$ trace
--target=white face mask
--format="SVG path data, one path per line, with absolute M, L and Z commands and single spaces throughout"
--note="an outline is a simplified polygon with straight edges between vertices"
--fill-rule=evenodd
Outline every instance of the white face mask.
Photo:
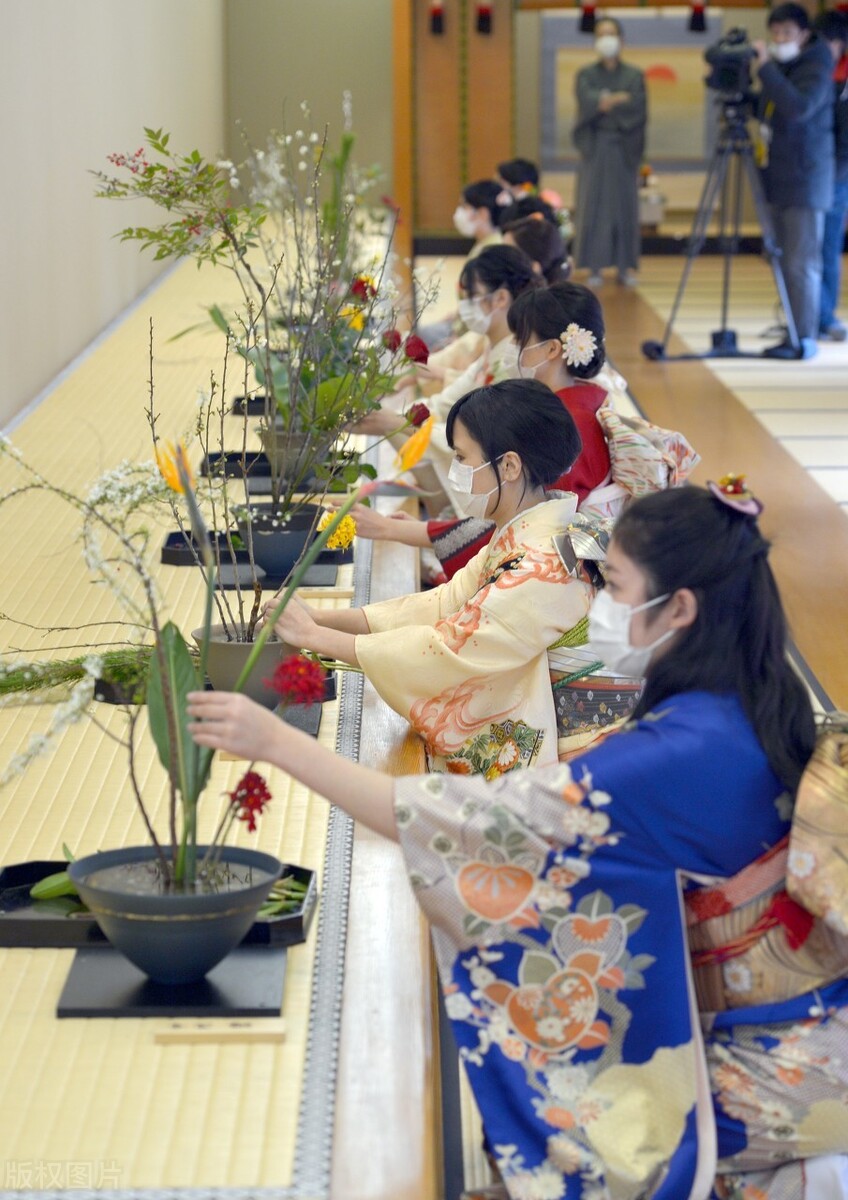
M 776 61 L 782 63 L 787 63 L 797 58 L 800 53 L 800 46 L 795 42 L 781 42 L 779 43 L 771 42 L 768 47 L 768 51 L 771 57 Z
M 628 677 L 637 678 L 644 677 L 655 649 L 670 639 L 676 631 L 668 630 L 652 643 L 646 646 L 634 647 L 630 641 L 630 622 L 634 614 L 657 605 L 668 599 L 669 593 L 640 605 L 632 606 L 614 600 L 609 592 L 603 590 L 595 597 L 589 612 L 589 630 L 588 647 L 591 653 L 605 664 L 607 668 Z
M 621 42 L 619 37 L 615 35 L 601 35 L 595 41 L 595 50 L 598 56 L 602 59 L 609 59 L 617 57 L 621 48 Z
M 523 379 L 531 379 L 535 378 L 539 370 L 544 366 L 544 362 L 530 366 L 522 365 L 522 358 L 525 352 L 546 344 L 543 340 L 539 342 L 522 347 L 517 356 L 517 364 L 518 376 Z
M 457 506 L 463 510 L 459 515 L 481 519 L 485 519 L 489 499 L 498 489 L 497 485 L 487 492 L 476 494 L 472 493 L 474 473 L 492 465 L 489 461 L 475 468 L 469 465 L 461 463 L 454 459 L 451 464 L 448 474 L 448 480 L 459 495 L 456 498 Z
M 464 205 L 458 206 L 453 215 L 453 222 L 456 229 L 463 237 L 474 238 L 477 234 L 477 223 L 475 218 Z
M 490 326 L 492 318 L 492 311 L 484 312 L 481 305 L 482 296 L 468 299 L 463 299 L 458 302 L 458 311 L 460 318 L 469 331 L 481 334 L 486 334 Z

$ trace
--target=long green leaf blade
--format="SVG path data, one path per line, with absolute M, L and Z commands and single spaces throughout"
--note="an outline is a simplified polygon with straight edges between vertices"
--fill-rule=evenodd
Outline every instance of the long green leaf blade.
M 166 675 L 166 686 L 164 686 L 160 668 L 160 655 L 156 652 L 152 655 L 148 687 L 148 704 L 150 727 L 161 761 L 177 785 L 186 804 L 195 805 L 205 780 L 205 771 L 201 771 L 199 750 L 187 732 L 186 699 L 188 692 L 202 688 L 192 657 L 178 628 L 170 621 L 162 629 L 160 635 L 161 655 Z

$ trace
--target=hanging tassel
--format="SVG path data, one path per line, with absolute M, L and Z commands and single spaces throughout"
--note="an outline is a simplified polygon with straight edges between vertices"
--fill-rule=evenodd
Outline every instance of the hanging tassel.
M 579 32 L 590 34 L 594 32 L 596 20 L 595 9 L 595 4 L 592 2 L 583 2 L 581 10 L 581 16 L 578 28 Z
M 476 10 L 476 29 L 479 34 L 489 35 L 492 31 L 492 5 L 489 3 L 478 3 Z
M 442 0 L 432 0 L 430 7 L 430 32 L 434 35 L 442 35 L 444 32 L 444 13 Z
M 692 3 L 688 27 L 689 31 L 694 32 L 705 32 L 707 28 L 705 14 L 705 3 L 696 1 Z

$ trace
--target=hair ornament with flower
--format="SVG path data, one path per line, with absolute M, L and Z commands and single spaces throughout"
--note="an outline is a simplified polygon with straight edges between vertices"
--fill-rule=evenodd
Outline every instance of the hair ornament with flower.
M 733 510 L 745 516 L 756 518 L 763 510 L 763 504 L 756 499 L 746 484 L 744 474 L 729 473 L 719 478 L 717 483 L 709 480 L 707 486 L 715 498 Z
M 562 344 L 562 353 L 567 366 L 586 366 L 591 362 L 597 352 L 597 340 L 592 332 L 572 322 L 566 328 L 560 335 L 560 340 Z

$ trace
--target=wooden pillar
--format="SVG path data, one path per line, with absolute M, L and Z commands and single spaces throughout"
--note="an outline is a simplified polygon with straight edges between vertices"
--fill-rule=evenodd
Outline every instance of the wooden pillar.
M 477 31 L 477 4 L 470 0 L 443 0 L 444 33 L 431 33 L 430 0 L 394 0 L 395 40 L 395 179 L 403 184 L 408 180 L 413 213 L 412 226 L 415 235 L 453 233 L 451 218 L 463 187 L 473 180 L 493 177 L 497 163 L 513 154 L 513 21 L 511 0 L 491 0 L 491 33 Z M 396 187 L 399 203 L 403 199 Z

